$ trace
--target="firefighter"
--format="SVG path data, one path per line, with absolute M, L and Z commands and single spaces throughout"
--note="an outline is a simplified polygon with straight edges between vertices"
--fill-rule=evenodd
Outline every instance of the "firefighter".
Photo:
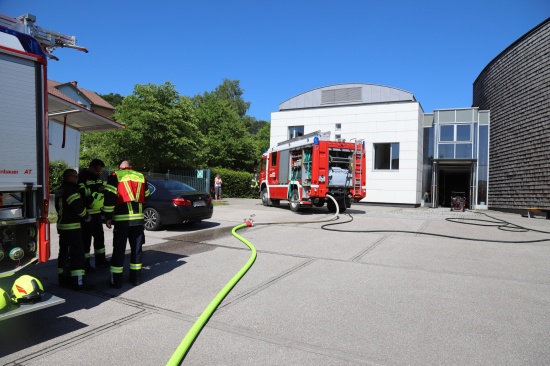
M 131 252 L 130 261 L 130 282 L 135 286 L 140 284 L 142 261 L 142 247 L 145 242 L 144 228 L 143 204 L 149 195 L 149 191 L 146 180 L 142 174 L 133 170 L 128 160 L 124 160 L 119 163 L 119 170 L 109 176 L 105 189 L 105 201 L 104 210 L 107 228 L 111 228 L 114 223 L 113 236 L 113 252 L 110 263 L 110 285 L 115 288 L 122 288 L 124 260 L 126 244 L 129 240 Z
M 86 204 L 86 208 L 92 219 L 89 223 L 83 223 L 82 230 L 83 243 L 86 260 L 86 272 L 94 272 L 95 268 L 91 264 L 91 255 L 92 237 L 93 239 L 94 255 L 96 268 L 100 266 L 104 267 L 109 266 L 105 256 L 105 243 L 102 219 L 102 211 L 104 200 L 104 182 L 99 178 L 105 166 L 104 162 L 99 159 L 93 159 L 90 163 L 88 169 L 82 169 L 79 174 L 78 179 L 81 194 Z
M 87 290 L 93 288 L 85 282 L 85 262 L 84 247 L 82 241 L 81 221 L 89 222 L 91 218 L 87 213 L 83 200 L 79 192 L 78 179 L 78 174 L 76 170 L 72 169 L 66 169 L 63 174 L 63 181 L 60 189 L 55 192 L 55 207 L 58 213 L 57 231 L 60 237 L 59 242 L 58 269 L 57 269 L 59 284 L 62 286 L 69 286 L 75 290 Z M 70 273 L 70 280 L 64 276 L 64 269 L 68 260 Z
M 250 185 L 251 191 L 253 196 L 257 196 L 259 193 L 258 175 L 256 171 L 256 168 L 254 168 L 254 172 L 252 177 Z

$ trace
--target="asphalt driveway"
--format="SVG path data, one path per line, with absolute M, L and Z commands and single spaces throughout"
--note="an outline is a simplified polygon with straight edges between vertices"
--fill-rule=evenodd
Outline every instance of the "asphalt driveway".
M 251 217 L 258 225 L 238 231 L 257 248 L 258 255 L 255 264 L 223 301 L 200 334 L 182 364 L 202 365 L 549 365 L 550 359 L 550 233 L 550 221 L 542 218 L 529 219 L 509 213 L 487 212 L 493 219 L 477 212 L 451 212 L 447 209 L 407 208 L 355 205 L 337 220 L 345 224 L 323 227 L 332 216 L 324 209 L 316 209 L 310 213 L 294 214 L 286 207 L 262 207 L 259 200 L 227 199 L 228 205 L 215 207 L 212 219 L 193 226 L 175 226 L 159 232 L 147 232 L 142 285 L 133 288 L 128 282 L 118 291 L 107 286 L 108 269 L 101 269 L 90 276 L 96 290 L 79 293 L 57 287 L 54 259 L 33 269 L 30 273 L 41 278 L 48 291 L 67 300 L 64 304 L 0 322 L 0 365 L 164 365 L 202 311 L 250 257 L 250 249 L 231 235 L 231 228 Z M 525 230 L 503 224 L 501 220 L 534 230 Z M 267 222 L 288 222 L 284 224 L 259 225 Z M 108 244 L 111 237 L 106 228 Z

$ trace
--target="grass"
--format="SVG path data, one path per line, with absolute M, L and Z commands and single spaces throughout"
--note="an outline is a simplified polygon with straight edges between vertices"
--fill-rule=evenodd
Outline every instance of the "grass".
M 229 203 L 224 201 L 214 201 L 212 202 L 214 206 L 229 205 Z

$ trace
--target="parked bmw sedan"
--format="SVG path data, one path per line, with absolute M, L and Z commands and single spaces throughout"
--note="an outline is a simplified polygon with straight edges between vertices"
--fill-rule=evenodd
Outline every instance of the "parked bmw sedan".
M 192 187 L 179 181 L 173 180 L 147 180 L 150 196 L 144 205 L 144 221 L 145 229 L 153 231 L 159 230 L 165 225 L 198 222 L 202 220 L 211 218 L 213 213 L 213 206 L 211 197 L 208 193 L 198 191 Z

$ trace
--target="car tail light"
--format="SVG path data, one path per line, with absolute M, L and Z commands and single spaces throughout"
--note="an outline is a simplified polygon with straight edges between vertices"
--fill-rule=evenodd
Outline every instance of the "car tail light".
M 177 206 L 191 206 L 192 204 L 192 202 L 182 197 L 178 197 L 180 198 L 176 198 L 172 199 L 173 203 Z
M 212 198 L 209 194 L 207 197 L 207 204 L 210 204 L 212 200 Z

